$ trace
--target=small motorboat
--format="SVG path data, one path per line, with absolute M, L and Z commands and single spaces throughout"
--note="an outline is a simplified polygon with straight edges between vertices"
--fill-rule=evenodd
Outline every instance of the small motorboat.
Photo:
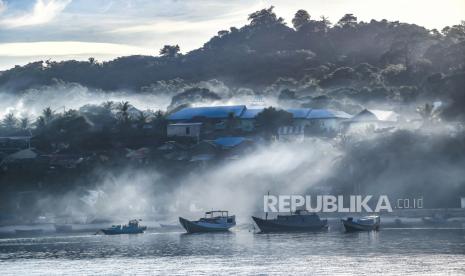
M 305 210 L 297 210 L 289 215 L 279 215 L 274 219 L 264 219 L 252 216 L 253 221 L 254 220 L 261 232 L 265 233 L 270 232 L 294 232 L 296 231 L 307 232 L 324 230 L 328 228 L 328 223 L 326 219 L 322 220 L 320 218 L 316 213 L 310 213 Z
M 368 231 L 379 230 L 380 224 L 380 217 L 378 216 L 367 216 L 355 220 L 351 217 L 346 218 L 348 219 L 343 219 L 341 220 L 347 232 L 360 231 Z
M 139 223 L 140 220 L 134 219 L 135 220 L 130 220 L 127 225 L 114 225 L 110 228 L 102 229 L 100 230 L 106 235 L 110 235 L 129 234 L 135 234 L 144 233 L 144 231 L 148 228 L 145 226 L 140 226 Z
M 229 215 L 228 211 L 210 211 L 205 213 L 205 217 L 200 219 L 196 221 L 191 221 L 184 218 L 180 217 L 179 218 L 180 223 L 188 233 L 211 232 L 215 232 L 228 231 L 232 227 L 236 225 L 235 217 L 234 215 L 230 216 Z
M 73 228 L 71 224 L 55 224 L 54 227 L 56 232 L 59 233 L 65 233 L 72 232 L 73 230 Z

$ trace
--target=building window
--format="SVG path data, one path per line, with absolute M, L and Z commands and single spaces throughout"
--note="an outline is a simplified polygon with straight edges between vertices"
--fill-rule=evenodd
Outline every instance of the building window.
M 187 136 L 190 135 L 190 127 L 186 127 L 185 132 L 187 133 L 185 133 Z

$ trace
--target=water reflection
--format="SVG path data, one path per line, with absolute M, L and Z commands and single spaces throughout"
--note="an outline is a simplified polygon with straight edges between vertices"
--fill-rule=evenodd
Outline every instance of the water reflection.
M 32 268 L 54 260 L 71 266 L 85 260 L 93 274 L 102 268 L 96 265 L 107 259 L 124 270 L 124 266 L 135 267 L 142 271 L 154 269 L 155 264 L 162 272 L 170 274 L 176 268 L 192 265 L 193 273 L 203 272 L 209 273 L 204 263 L 210 262 L 213 267 L 224 266 L 232 273 L 256 274 L 261 272 L 255 268 L 262 265 L 278 273 L 292 274 L 293 270 L 299 271 L 312 265 L 315 272 L 337 271 L 343 267 L 360 266 L 362 261 L 379 262 L 378 265 L 391 265 L 389 260 L 394 257 L 401 262 L 405 261 L 404 266 L 419 265 L 422 261 L 432 265 L 433 260 L 442 259 L 443 264 L 455 260 L 451 268 L 455 274 L 465 267 L 465 230 L 399 229 L 389 229 L 376 232 L 363 232 L 347 233 L 340 231 L 305 233 L 281 233 L 259 234 L 243 230 L 219 233 L 186 234 L 178 232 L 158 233 L 147 233 L 140 235 L 128 235 L 112 236 L 92 235 L 54 236 L 31 238 L 16 238 L 0 239 L 0 259 L 3 267 L 17 268 L 16 261 L 21 260 L 26 275 L 28 265 Z M 370 270 L 368 274 L 376 273 L 376 270 Z M 366 259 L 375 257 L 380 259 Z

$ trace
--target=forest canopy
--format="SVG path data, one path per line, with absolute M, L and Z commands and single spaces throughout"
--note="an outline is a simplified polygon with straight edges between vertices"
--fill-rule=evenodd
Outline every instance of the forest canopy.
M 418 25 L 386 20 L 359 21 L 355 14 L 347 14 L 332 24 L 326 17 L 315 17 L 311 11 L 297 10 L 290 26 L 269 7 L 249 14 L 249 24 L 238 28 L 232 27 L 228 30 L 221 30 L 200 48 L 184 54 L 179 53 L 182 45 L 167 45 L 158 51 L 160 56 L 128 56 L 101 63 L 90 57 L 88 61 L 39 61 L 0 72 L 0 91 L 18 95 L 27 89 L 50 85 L 57 82 L 76 83 L 88 87 L 106 91 L 127 90 L 138 93 L 158 83 L 181 79 L 188 84 L 216 79 L 231 87 L 252 89 L 258 93 L 268 93 L 270 87 L 279 87 L 282 82 L 293 83 L 291 94 L 309 97 L 347 97 L 363 102 L 375 100 L 394 100 L 404 103 L 420 100 L 425 101 L 439 100 L 447 104 L 444 117 L 454 119 L 463 119 L 465 115 L 465 21 L 439 30 L 430 30 Z

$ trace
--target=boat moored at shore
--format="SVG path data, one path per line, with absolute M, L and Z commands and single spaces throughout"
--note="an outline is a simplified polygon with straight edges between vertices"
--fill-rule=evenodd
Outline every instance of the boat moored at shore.
M 135 234 L 144 233 L 144 231 L 148 228 L 145 226 L 140 226 L 139 223 L 140 220 L 134 219 L 135 220 L 130 220 L 128 224 L 126 225 L 114 225 L 110 228 L 102 229 L 100 230 L 106 235 L 110 235 L 129 234 Z
M 229 215 L 228 211 L 223 211 L 220 210 L 216 211 L 210 211 L 205 213 L 205 217 L 200 219 L 196 221 L 191 221 L 184 218 L 180 217 L 179 218 L 180 223 L 183 227 L 188 233 L 215 232 L 220 232 L 229 231 L 229 229 L 236 225 L 235 217 L 234 215 L 230 216 Z
M 341 220 L 347 232 L 362 231 L 375 231 L 379 230 L 380 226 L 380 217 L 378 216 L 366 216 L 355 220 L 351 217 L 346 218 L 348 219 L 343 219 Z
M 328 229 L 328 223 L 326 219 L 322 220 L 320 218 L 317 214 L 313 213 L 309 213 L 302 210 L 298 210 L 290 215 L 279 215 L 274 219 L 264 219 L 252 216 L 252 218 L 257 225 L 261 232 L 287 232 L 302 231 L 300 232 L 318 231 Z

